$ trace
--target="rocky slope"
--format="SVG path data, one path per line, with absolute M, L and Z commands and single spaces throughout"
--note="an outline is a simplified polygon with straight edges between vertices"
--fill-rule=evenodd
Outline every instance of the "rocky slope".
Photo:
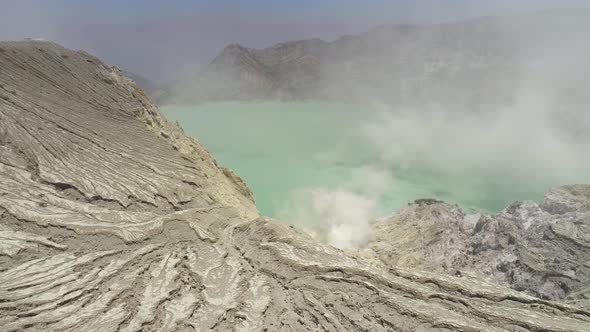
M 369 246 L 386 265 L 416 268 L 459 274 L 468 272 L 541 298 L 557 300 L 561 299 L 590 308 L 590 186 L 575 185 L 556 188 L 548 192 L 541 204 L 530 202 L 517 202 L 494 216 L 478 214 L 465 214 L 459 207 L 434 200 L 419 200 L 403 209 L 399 213 L 374 224 L 375 239 Z
M 313 330 L 340 331 L 589 331 L 590 313 L 580 307 L 533 297 L 476 277 L 427 272 L 361 260 L 321 244 L 291 226 L 258 215 L 248 188 L 233 172 L 220 168 L 203 148 L 162 117 L 142 91 L 116 69 L 83 52 L 75 52 L 47 42 L 1 42 L 0 51 L 0 325 L 3 331 L 186 331 L 195 330 L 294 331 Z M 550 209 L 562 209 L 557 199 Z
M 563 75 L 545 73 L 532 65 L 539 62 L 578 63 L 569 56 L 576 53 L 587 66 L 589 61 L 582 60 L 588 52 L 579 46 L 587 36 L 590 11 L 549 12 L 511 17 L 489 17 L 467 21 L 428 25 L 388 25 L 378 27 L 360 35 L 342 37 L 331 42 L 314 39 L 281 43 L 265 49 L 253 49 L 234 44 L 229 46 L 204 70 L 182 81 L 180 86 L 189 88 L 172 88 L 178 93 L 170 96 L 168 100 L 189 102 L 217 100 L 297 99 L 376 100 L 398 106 L 436 107 L 442 104 L 470 109 L 482 109 L 498 107 L 512 103 L 529 79 L 543 80 L 533 75 L 550 75 L 555 83 Z M 570 82 L 572 78 L 568 77 L 562 83 Z M 567 60 L 561 53 L 568 54 Z
M 156 99 L 160 96 L 167 93 L 164 89 L 161 84 L 145 77 L 141 75 L 127 71 L 123 71 L 122 74 L 126 77 L 134 81 L 134 83 L 142 89 L 152 100 Z

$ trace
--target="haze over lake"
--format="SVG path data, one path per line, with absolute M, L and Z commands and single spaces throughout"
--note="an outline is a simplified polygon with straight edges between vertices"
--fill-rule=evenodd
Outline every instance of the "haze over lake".
M 262 214 L 300 224 L 306 224 L 333 219 L 340 221 L 350 219 L 350 224 L 357 224 L 359 219 L 369 219 L 394 212 L 407 203 L 419 198 L 433 198 L 459 204 L 463 209 L 496 212 L 514 200 L 540 200 L 547 188 L 565 183 L 590 181 L 590 176 L 580 161 L 588 159 L 580 153 L 587 143 L 571 144 L 570 138 L 548 129 L 548 121 L 537 108 L 533 118 L 526 111 L 495 113 L 493 123 L 484 116 L 450 116 L 435 112 L 395 111 L 382 106 L 323 102 L 261 102 L 257 103 L 212 103 L 193 106 L 172 106 L 162 107 L 166 116 L 179 122 L 186 132 L 204 144 L 221 165 L 231 168 L 245 180 L 254 192 L 257 205 Z

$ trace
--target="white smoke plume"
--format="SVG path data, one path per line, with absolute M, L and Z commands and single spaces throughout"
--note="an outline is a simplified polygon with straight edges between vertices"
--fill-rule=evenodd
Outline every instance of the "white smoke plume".
M 382 213 L 379 203 L 382 195 L 393 185 L 390 173 L 374 167 L 363 167 L 352 170 L 350 179 L 335 188 L 317 187 L 299 189 L 292 193 L 291 198 L 279 213 L 286 220 L 302 226 L 311 234 L 338 248 L 346 248 L 361 247 L 367 243 L 371 236 L 370 225 L 372 221 Z

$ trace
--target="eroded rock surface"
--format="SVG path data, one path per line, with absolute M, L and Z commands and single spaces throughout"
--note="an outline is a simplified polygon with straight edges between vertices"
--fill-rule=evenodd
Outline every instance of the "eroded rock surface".
M 476 277 L 440 274 L 370 263 L 321 244 L 289 225 L 258 216 L 248 188 L 234 173 L 219 168 L 209 154 L 176 126 L 166 121 L 137 87 L 114 68 L 83 52 L 74 52 L 46 42 L 4 42 L 0 44 L 0 321 L 3 331 L 229 331 L 358 331 L 589 331 L 590 312 L 576 306 L 536 298 Z M 558 231 L 575 239 L 570 227 Z
M 430 202 L 418 201 L 406 207 L 398 213 L 375 224 L 375 241 L 369 245 L 380 259 L 388 265 L 402 266 L 455 273 L 470 272 L 536 296 L 554 300 L 561 299 L 590 308 L 590 185 L 575 185 L 561 187 L 550 190 L 541 204 L 530 202 L 516 202 L 496 215 L 466 214 L 457 206 L 435 201 Z

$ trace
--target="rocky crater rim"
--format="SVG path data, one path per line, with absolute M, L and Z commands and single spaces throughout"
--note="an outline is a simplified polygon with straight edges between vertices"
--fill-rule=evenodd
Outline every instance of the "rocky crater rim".
M 471 217 L 453 206 L 425 199 L 374 225 L 376 237 L 365 251 L 345 252 L 320 243 L 291 225 L 258 215 L 250 190 L 236 174 L 220 167 L 207 151 L 165 118 L 140 88 L 117 69 L 84 52 L 75 52 L 49 42 L 0 42 L 0 325 L 4 331 L 166 331 L 189 330 L 237 331 L 306 331 L 314 329 L 329 331 L 587 331 L 590 324 L 588 273 L 590 240 L 587 186 L 567 186 L 550 190 L 543 203 L 517 203 L 494 216 Z

